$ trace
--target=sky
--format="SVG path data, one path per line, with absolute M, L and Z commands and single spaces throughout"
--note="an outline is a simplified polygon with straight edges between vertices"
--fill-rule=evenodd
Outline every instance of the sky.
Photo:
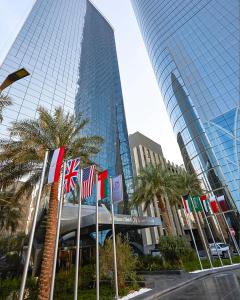
M 107 19 L 111 24 L 114 29 L 120 73 L 126 116 L 129 135 L 130 134 L 138 131 L 157 142 L 162 146 L 164 156 L 169 160 L 178 164 L 182 164 L 182 158 L 165 108 L 151 64 L 131 5 L 130 0 L 91 0 L 94 4 Z M 0 0 L 0 65 L 3 60 L 33 5 L 36 0 Z

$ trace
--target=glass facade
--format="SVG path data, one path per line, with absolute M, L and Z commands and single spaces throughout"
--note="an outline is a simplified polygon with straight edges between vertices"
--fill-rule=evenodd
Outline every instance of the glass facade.
M 240 138 L 239 60 L 240 26 L 239 11 L 239 0 L 228 1 L 208 0 L 185 0 L 181 1 L 171 0 L 131 0 L 143 36 L 163 98 L 183 156 L 186 167 L 189 171 L 195 170 L 205 184 L 206 189 L 218 196 L 224 194 L 230 208 L 240 210 Z
M 105 141 L 102 147 L 102 151 L 94 158 L 97 164 L 103 169 L 108 169 L 109 176 L 114 176 L 123 173 L 125 186 L 125 198 L 127 198 L 127 194 L 131 194 L 132 184 L 132 169 L 125 115 L 119 73 L 114 35 L 114 31 L 110 25 L 94 7 L 89 1 L 87 6 L 83 31 L 81 56 L 80 63 L 80 74 L 78 84 L 79 85 L 75 103 L 75 110 L 77 115 L 82 114 L 90 120 L 85 130 L 86 135 L 92 134 L 102 136 Z M 88 200 L 88 203 L 95 203 L 95 195 Z
M 7 75 L 23 67 L 27 69 L 31 75 L 16 82 L 4 91 L 12 98 L 13 104 L 3 110 L 3 121 L 0 125 L 0 135 L 1 139 L 9 138 L 8 128 L 13 121 L 37 117 L 37 107 L 42 106 L 53 112 L 55 107 L 62 106 L 65 111 L 78 114 L 82 112 L 84 117 L 90 118 L 90 122 L 85 132 L 91 135 L 101 135 L 104 139 L 103 150 L 97 155 L 97 162 L 101 168 L 108 168 L 111 176 L 123 172 L 125 180 L 127 192 L 131 192 L 130 184 L 132 177 L 130 154 L 118 66 L 115 46 L 114 33 L 110 25 L 90 2 L 86 0 L 61 0 L 37 0 L 5 59 L 0 69 L 0 82 L 4 81 Z

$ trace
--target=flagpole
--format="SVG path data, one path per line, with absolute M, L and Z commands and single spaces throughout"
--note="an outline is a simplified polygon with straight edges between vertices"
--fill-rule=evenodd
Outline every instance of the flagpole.
M 239 248 L 235 239 L 232 235 L 230 230 L 229 225 L 227 221 L 226 217 L 222 209 L 221 205 L 219 205 L 217 198 L 216 200 L 217 206 L 221 214 L 222 214 L 227 227 L 230 235 L 234 244 L 235 248 L 236 249 L 239 256 L 240 256 Z
M 196 219 L 197 223 L 200 230 L 200 234 L 201 234 L 205 249 L 207 253 L 206 254 L 210 263 L 210 267 L 213 268 L 212 260 L 211 259 L 208 249 L 208 244 L 207 246 L 206 242 L 201 226 L 200 222 L 198 217 L 199 217 L 195 209 L 195 207 L 191 196 L 189 195 L 190 200 L 193 208 L 194 213 L 195 211 Z
M 96 172 L 96 206 L 96 300 L 99 300 L 99 238 L 98 217 L 98 173 Z
M 46 168 L 47 164 L 48 156 L 48 151 L 46 151 L 45 154 L 42 172 L 38 193 L 35 210 L 34 215 L 31 232 L 29 241 L 28 246 L 28 248 L 26 260 L 24 267 L 23 275 L 21 284 L 19 296 L 19 300 L 23 300 L 25 287 L 27 277 L 28 269 L 31 253 L 33 242 L 34 235 L 37 221 L 38 212 L 40 204 L 42 190 L 44 181 Z
M 110 197 L 111 203 L 112 221 L 112 227 L 113 245 L 113 249 L 114 267 L 115 285 L 115 299 L 119 299 L 118 289 L 118 285 L 117 268 L 116 249 L 116 242 L 115 231 L 114 214 L 114 208 L 112 190 L 113 185 L 112 180 L 112 178 L 110 178 Z
M 76 253 L 75 270 L 75 274 L 74 293 L 74 300 L 77 300 L 78 298 L 78 286 L 79 268 L 79 261 L 80 243 L 80 233 L 81 221 L 82 199 L 82 176 L 83 172 L 81 168 L 80 173 L 80 183 L 78 205 L 78 219 L 77 230 L 77 234 Z
M 183 199 L 181 198 L 182 200 L 184 213 L 187 221 L 188 227 L 189 227 L 192 238 L 194 245 L 196 251 L 200 266 L 201 270 L 203 270 L 203 268 L 201 260 L 199 255 L 198 250 L 195 239 L 192 229 L 191 224 L 191 219 L 189 222 L 188 216 L 189 215 L 185 212 Z
M 58 254 L 58 249 L 59 239 L 61 220 L 62 211 L 64 196 L 64 180 L 66 169 L 66 162 L 64 162 L 63 166 L 63 170 L 61 184 L 61 189 L 58 214 L 57 232 L 56 234 L 55 247 L 54 258 L 52 272 L 51 286 L 50 295 L 50 300 L 52 300 L 53 299 L 54 291 L 55 278 L 56 270 L 56 266 Z
M 209 231 L 215 247 L 217 254 L 221 264 L 222 267 L 223 265 L 223 263 L 218 250 L 214 236 L 211 228 L 208 221 L 203 205 L 201 199 L 199 199 L 203 214 L 204 214 L 204 217 L 207 224 L 208 228 Z
M 218 219 L 217 216 L 216 217 L 214 213 L 213 212 L 213 216 L 214 218 L 215 216 L 215 220 L 218 225 L 219 230 L 221 234 L 223 242 L 226 244 L 226 241 L 223 233 Z M 229 249 L 228 251 L 229 258 L 230 260 L 231 265 L 232 264 L 232 260 L 231 255 Z

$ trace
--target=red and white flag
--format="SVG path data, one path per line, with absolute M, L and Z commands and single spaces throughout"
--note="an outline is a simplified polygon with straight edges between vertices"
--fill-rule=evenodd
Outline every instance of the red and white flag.
M 83 169 L 82 172 L 82 199 L 84 199 L 90 197 L 92 193 L 92 190 L 94 182 L 94 174 L 96 166 L 94 165 L 88 167 Z
M 53 150 L 50 153 L 50 160 L 49 158 L 50 164 L 48 176 L 48 183 L 51 183 L 56 182 L 59 180 L 62 163 L 64 155 L 64 147 L 60 147 L 60 148 Z
M 227 206 L 224 195 L 220 195 L 222 196 L 218 196 L 217 199 L 218 202 L 220 206 L 222 211 L 224 212 L 227 211 Z
M 213 212 L 214 213 L 218 213 L 219 212 L 217 203 L 216 198 L 214 195 L 212 197 L 211 195 L 209 199 L 210 201 L 210 205 Z

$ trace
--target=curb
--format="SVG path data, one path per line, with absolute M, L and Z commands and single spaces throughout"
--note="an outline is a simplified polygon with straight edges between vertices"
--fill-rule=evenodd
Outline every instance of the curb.
M 207 269 L 203 271 L 200 271 L 201 275 L 199 275 L 197 276 L 182 282 L 183 283 L 177 284 L 177 285 L 164 290 L 158 292 L 154 292 L 154 288 L 153 290 L 146 293 L 133 298 L 131 299 L 140 300 L 156 300 L 156 297 L 159 297 L 167 294 L 173 291 L 186 286 L 197 280 L 198 280 L 213 274 L 219 273 L 226 270 L 226 271 L 231 270 L 239 269 L 240 268 L 240 264 L 239 263 L 237 264 L 229 265 L 212 269 Z M 148 296 L 147 294 L 151 294 L 149 293 L 153 294 Z M 193 274 L 199 274 L 197 273 L 190 273 Z

